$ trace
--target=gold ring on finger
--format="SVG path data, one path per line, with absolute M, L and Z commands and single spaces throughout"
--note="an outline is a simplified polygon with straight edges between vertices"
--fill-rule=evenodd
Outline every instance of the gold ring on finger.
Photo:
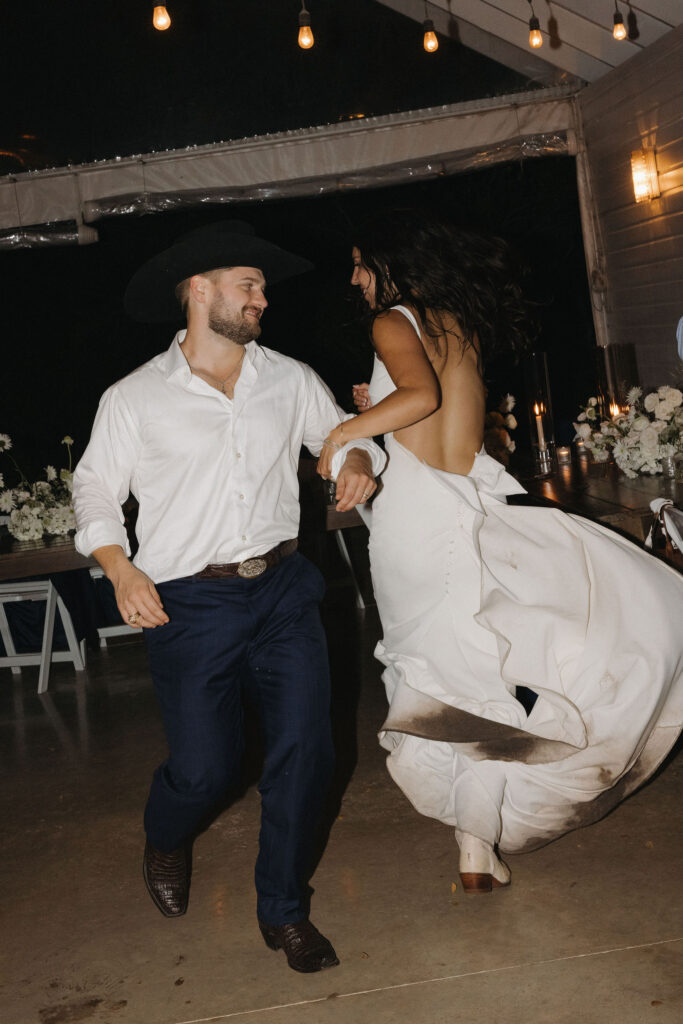
M 135 625 L 139 619 L 140 615 L 137 611 L 128 616 L 128 623 L 131 625 Z

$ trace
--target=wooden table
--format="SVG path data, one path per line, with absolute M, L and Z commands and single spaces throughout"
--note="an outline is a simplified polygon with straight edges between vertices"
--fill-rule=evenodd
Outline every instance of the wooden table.
M 72 536 L 49 538 L 34 542 L 18 542 L 8 534 L 0 537 L 0 581 L 23 579 L 27 577 L 42 577 L 61 572 L 96 566 L 97 562 L 93 558 L 83 556 L 76 551 Z
M 532 497 L 619 529 L 638 541 L 644 541 L 649 531 L 653 516 L 649 503 L 657 498 L 668 498 L 680 507 L 683 503 L 683 481 L 659 476 L 640 475 L 632 479 L 627 478 L 614 463 L 597 463 L 586 457 L 579 457 L 572 451 L 572 462 L 568 464 L 557 464 L 552 474 L 544 477 L 536 476 L 524 464 L 516 475 Z

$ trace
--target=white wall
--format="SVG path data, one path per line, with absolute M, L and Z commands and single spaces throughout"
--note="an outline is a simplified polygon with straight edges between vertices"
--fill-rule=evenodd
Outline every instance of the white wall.
M 675 329 L 683 312 L 683 26 L 670 32 L 638 55 L 583 90 L 578 97 L 607 281 L 605 296 L 608 344 L 635 344 L 641 382 L 648 388 L 682 377 L 683 365 L 676 355 Z M 644 143 L 655 146 L 662 196 L 649 202 L 634 203 L 629 156 Z

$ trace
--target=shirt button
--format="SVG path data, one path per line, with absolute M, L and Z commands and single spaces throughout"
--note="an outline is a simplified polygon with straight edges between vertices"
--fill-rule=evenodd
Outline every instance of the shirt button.
M 238 459 L 242 457 L 241 454 L 241 452 L 236 452 L 236 456 Z
M 239 496 L 240 500 L 244 500 L 244 494 L 240 494 Z
M 246 535 L 242 535 L 242 538 L 241 538 L 243 542 L 247 540 L 247 539 Z

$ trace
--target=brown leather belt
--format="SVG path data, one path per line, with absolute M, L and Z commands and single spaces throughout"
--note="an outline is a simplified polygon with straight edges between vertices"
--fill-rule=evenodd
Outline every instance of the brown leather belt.
M 234 563 L 208 565 L 200 572 L 196 574 L 196 578 L 226 578 L 239 576 L 247 579 L 259 577 L 268 569 L 274 567 L 297 549 L 297 539 L 291 539 L 282 542 L 264 554 Z

